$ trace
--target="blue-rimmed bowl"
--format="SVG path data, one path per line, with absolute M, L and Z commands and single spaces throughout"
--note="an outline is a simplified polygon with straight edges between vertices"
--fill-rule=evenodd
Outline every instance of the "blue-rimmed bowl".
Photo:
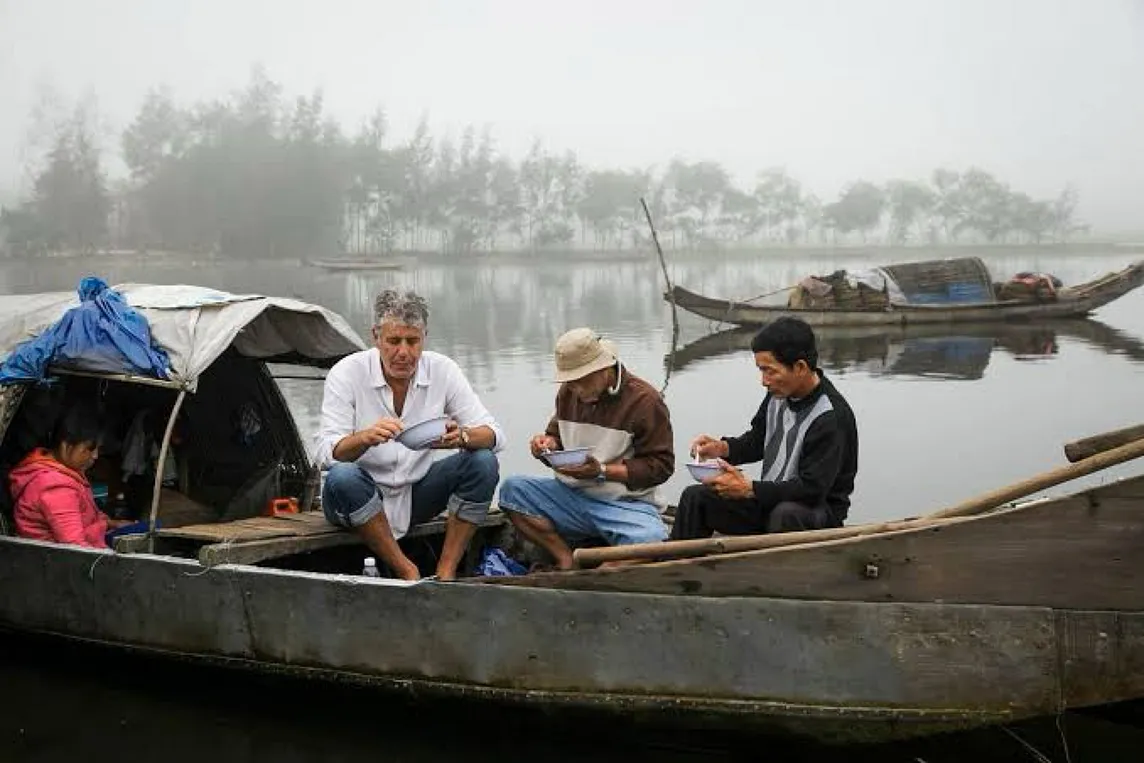
M 699 482 L 704 482 L 717 476 L 724 471 L 719 462 L 715 460 L 700 462 L 690 462 L 686 464 L 688 470 L 693 478 Z
M 549 465 L 555 468 L 564 468 L 578 466 L 586 462 L 593 448 L 589 447 L 579 447 L 556 451 L 550 451 L 541 455 Z
M 444 436 L 446 429 L 446 422 L 450 420 L 448 416 L 439 416 L 422 421 L 409 427 L 404 428 L 394 440 L 412 450 L 420 450 L 425 449 Z

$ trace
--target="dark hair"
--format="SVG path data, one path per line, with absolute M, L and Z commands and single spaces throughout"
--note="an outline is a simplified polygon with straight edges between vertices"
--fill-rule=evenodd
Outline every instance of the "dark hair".
M 51 442 L 52 446 L 57 446 L 63 443 L 74 445 L 84 443 L 92 443 L 99 445 L 102 439 L 102 418 L 99 412 L 95 407 L 81 403 L 70 406 L 56 422 L 52 435 Z
M 800 319 L 789 317 L 781 317 L 766 325 L 753 337 L 751 344 L 752 353 L 769 352 L 784 366 L 793 367 L 798 360 L 804 360 L 811 369 L 817 368 L 818 356 L 814 332 L 808 324 Z

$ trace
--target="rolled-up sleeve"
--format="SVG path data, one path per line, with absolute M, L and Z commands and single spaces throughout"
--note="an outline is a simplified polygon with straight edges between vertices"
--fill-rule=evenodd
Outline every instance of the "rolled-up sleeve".
M 355 431 L 355 411 L 353 390 L 343 366 L 335 365 L 328 373 L 324 383 L 319 427 L 315 436 L 315 462 L 319 468 L 327 469 L 335 463 L 333 452 L 338 442 Z
M 495 434 L 494 452 L 502 451 L 506 444 L 506 436 L 501 426 L 484 405 L 459 366 L 453 360 L 447 362 L 448 374 L 445 413 L 454 419 L 459 426 L 471 428 L 481 426 L 489 426 Z

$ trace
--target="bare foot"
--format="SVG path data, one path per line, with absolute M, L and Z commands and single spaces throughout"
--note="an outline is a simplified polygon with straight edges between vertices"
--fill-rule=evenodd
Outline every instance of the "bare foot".
M 421 577 L 419 569 L 411 562 L 407 562 L 407 564 L 395 569 L 394 572 L 396 576 L 400 579 L 408 581 L 415 581 L 420 580 Z

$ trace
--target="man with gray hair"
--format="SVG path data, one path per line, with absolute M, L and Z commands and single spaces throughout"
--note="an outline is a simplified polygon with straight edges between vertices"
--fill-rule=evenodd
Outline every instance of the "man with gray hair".
M 445 540 L 435 573 L 442 580 L 452 580 L 477 525 L 486 517 L 500 475 L 496 453 L 506 444 L 502 429 L 482 403 L 456 362 L 444 355 L 423 349 L 429 312 L 425 300 L 414 293 L 385 290 L 375 300 L 373 329 L 375 347 L 346 356 L 333 366 L 326 377 L 317 442 L 317 463 L 329 469 L 322 492 L 323 509 L 329 522 L 355 530 L 397 577 L 411 581 L 421 578 L 418 569 L 396 542 L 411 528 L 448 509 Z M 398 437 L 405 428 L 436 417 L 448 417 L 443 436 L 422 448 L 420 443 L 403 444 Z M 434 459 L 434 448 L 458 451 L 447 458 Z

